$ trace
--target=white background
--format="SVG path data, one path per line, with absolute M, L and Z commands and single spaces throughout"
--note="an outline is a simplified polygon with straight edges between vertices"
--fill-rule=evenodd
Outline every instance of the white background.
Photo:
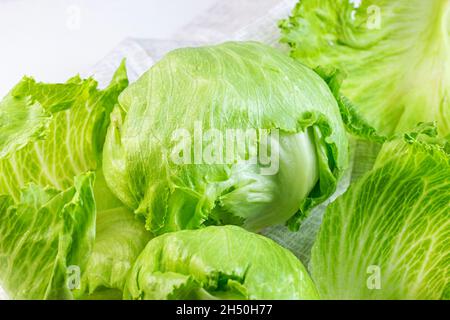
M 127 37 L 168 39 L 183 26 L 214 4 L 217 0 L 0 0 L 0 96 L 2 97 L 25 75 L 34 76 L 36 80 L 48 82 L 61 82 L 78 73 L 86 71 L 102 58 L 122 40 Z

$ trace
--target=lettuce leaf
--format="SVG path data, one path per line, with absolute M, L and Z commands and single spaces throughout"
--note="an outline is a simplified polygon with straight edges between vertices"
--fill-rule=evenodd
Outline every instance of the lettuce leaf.
M 117 97 L 128 84 L 124 61 L 115 74 L 109 86 L 103 90 L 97 89 L 97 82 L 92 79 L 83 80 L 78 77 L 74 77 L 64 84 L 51 84 L 39 83 L 28 77 L 24 78 L 0 103 L 0 184 L 0 194 L 10 194 L 15 201 L 19 201 L 20 189 L 32 182 L 41 186 L 47 186 L 60 190 L 64 190 L 73 186 L 74 177 L 82 173 L 95 170 L 101 166 L 101 155 L 107 127 L 110 121 L 109 115 L 117 101 Z
M 124 206 L 109 190 L 103 176 L 99 176 L 96 181 L 94 190 L 97 207 L 96 232 L 95 242 L 81 282 L 81 289 L 76 294 L 77 299 L 121 299 L 123 295 L 123 290 L 125 286 L 126 278 L 135 261 L 150 239 L 151 235 L 145 228 L 145 223 L 136 217 L 133 212 Z
M 76 177 L 74 186 L 62 192 L 49 188 L 43 188 L 33 184 L 24 189 L 21 194 L 20 201 L 16 203 L 12 197 L 8 195 L 0 196 L 0 285 L 7 291 L 10 298 L 17 299 L 71 299 L 80 279 L 74 278 L 74 286 L 70 288 L 71 276 L 77 277 L 76 273 L 72 275 L 71 270 L 83 270 L 86 264 L 94 242 L 96 212 L 93 191 L 94 174 L 89 173 Z
M 384 145 L 372 170 L 352 185 L 347 192 L 328 207 L 320 230 L 312 251 L 311 270 L 313 278 L 323 298 L 332 299 L 437 299 L 444 298 L 450 282 L 450 156 L 437 136 L 436 129 L 429 125 L 421 125 L 416 131 Z
M 30 78 L 24 78 L 0 103 L 0 193 L 3 202 L 0 211 L 1 227 L 5 228 L 5 239 L 0 240 L 0 255 L 7 270 L 0 276 L 10 297 L 29 299 L 80 298 L 105 296 L 105 292 L 117 290 L 121 297 L 126 274 L 149 238 L 142 221 L 137 221 L 132 213 L 112 195 L 105 182 L 101 168 L 101 155 L 111 111 L 116 103 L 119 95 L 128 84 L 124 61 L 118 69 L 108 87 L 102 90 L 97 88 L 97 82 L 91 78 L 86 80 L 75 77 L 63 84 L 53 84 L 39 83 Z M 90 206 L 92 218 L 89 222 L 61 219 L 71 207 L 71 201 L 82 206 Z M 92 199 L 78 198 L 73 190 L 77 190 L 78 176 L 86 171 L 95 171 L 95 183 L 92 175 L 90 189 Z M 80 272 L 79 286 L 72 291 L 64 287 L 66 264 L 75 259 Z M 40 276 L 38 269 L 53 270 L 58 272 L 55 281 L 50 275 Z M 76 246 L 83 246 L 82 257 L 71 257 Z M 45 255 L 46 259 L 36 260 L 36 270 L 30 268 L 34 259 L 32 255 Z M 48 239 L 49 249 L 45 247 L 46 231 L 54 238 Z M 28 211 L 18 217 L 13 213 L 19 210 Z M 33 247 L 31 239 L 42 239 Z M 28 202 L 36 201 L 32 212 Z M 39 221 L 38 227 L 30 224 L 34 221 Z M 22 240 L 30 248 L 20 246 Z
M 410 131 L 420 122 L 437 122 L 440 135 L 447 136 L 450 132 L 450 2 L 442 0 L 396 0 L 365 0 L 361 1 L 337 0 L 300 0 L 289 18 L 280 22 L 281 34 L 281 42 L 289 44 L 291 51 L 291 56 L 313 68 L 318 66 L 340 68 L 348 76 L 343 85 L 342 91 L 354 104 L 357 109 L 366 120 L 384 135 Z

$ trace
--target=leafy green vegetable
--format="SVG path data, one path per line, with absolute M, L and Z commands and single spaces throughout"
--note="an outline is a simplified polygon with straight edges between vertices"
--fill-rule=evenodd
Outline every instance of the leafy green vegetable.
M 320 293 L 324 298 L 339 299 L 438 299 L 447 297 L 450 280 L 450 157 L 440 144 L 431 143 L 435 139 L 436 130 L 429 126 L 422 125 L 416 133 L 405 135 L 404 139 L 393 141 L 384 146 L 378 158 L 374 169 L 350 187 L 349 191 L 328 207 L 312 253 L 311 272 Z
M 75 178 L 75 186 L 62 192 L 48 188 L 42 188 L 33 184 L 22 191 L 20 203 L 15 203 L 11 196 L 0 196 L 0 282 L 13 299 L 69 299 L 73 297 L 72 291 L 70 287 L 70 266 L 82 270 L 86 264 L 88 256 L 94 242 L 95 218 L 95 204 L 93 194 L 93 174 L 85 174 Z
M 358 299 L 450 299 L 450 132 L 448 94 L 448 69 L 449 1 L 412 2 L 303 0 L 295 9 L 292 17 L 282 23 L 283 39 L 292 46 L 292 58 L 272 48 L 253 42 L 230 42 L 215 46 L 174 50 L 129 87 L 124 63 L 118 68 L 108 88 L 98 89 L 96 80 L 75 77 L 62 84 L 41 84 L 26 76 L 0 103 L 0 284 L 12 299 L 305 299 L 329 298 Z M 289 251 L 261 235 L 249 232 L 285 222 L 294 231 L 317 205 L 325 207 L 345 170 L 350 181 L 359 178 L 348 191 L 328 207 L 311 254 L 312 281 L 302 263 Z M 358 139 L 352 152 L 365 161 L 349 172 L 349 134 Z M 366 28 L 364 12 L 380 13 L 382 29 Z M 295 59 L 314 67 L 313 71 Z M 342 82 L 346 72 L 350 81 Z M 437 125 L 423 122 L 434 119 Z M 370 156 L 379 153 L 375 162 Z
M 115 104 L 120 93 L 128 84 L 124 62 L 114 76 L 109 87 L 104 90 L 98 90 L 96 81 L 92 79 L 83 80 L 78 77 L 74 77 L 64 84 L 50 84 L 38 83 L 30 78 L 24 78 L 0 103 L 0 182 L 0 194 L 9 194 L 18 202 L 21 189 L 31 182 L 44 186 L 50 186 L 58 190 L 64 190 L 73 186 L 74 177 L 82 173 L 99 168 L 101 161 L 101 153 L 109 120 L 109 115 Z
M 338 180 L 348 163 L 348 142 L 337 102 L 326 83 L 314 72 L 274 49 L 255 42 L 231 42 L 216 46 L 179 49 L 170 53 L 121 94 L 118 107 L 114 110 L 104 149 L 104 174 L 110 188 L 122 202 L 146 219 L 148 229 L 155 234 L 210 225 L 237 224 L 251 230 L 259 230 L 267 226 L 287 222 L 294 230 L 308 214 L 311 208 L 322 202 L 334 192 Z M 270 130 L 270 151 L 279 155 L 277 171 L 271 175 L 261 174 L 262 164 L 245 161 L 236 153 L 228 161 L 207 163 L 202 159 L 196 159 L 196 151 L 211 149 L 211 141 L 206 138 L 197 143 L 197 126 L 204 132 L 213 129 L 221 137 L 227 137 L 227 130 Z M 185 163 L 173 163 L 172 156 L 178 144 L 172 137 L 180 130 L 193 139 L 188 141 L 182 156 L 193 161 Z M 228 140 L 214 150 L 218 158 L 225 157 L 230 150 Z M 244 145 L 248 142 L 246 137 L 231 142 L 231 148 Z M 244 153 L 244 160 L 252 160 L 251 153 Z M 261 143 L 262 135 L 255 138 Z
M 389 139 L 382 135 L 368 123 L 364 119 L 355 108 L 351 102 L 347 98 L 341 94 L 341 88 L 344 81 L 345 77 L 340 70 L 333 68 L 327 68 L 319 67 L 314 70 L 328 85 L 338 103 L 342 119 L 346 127 L 347 131 L 357 139 L 369 142 L 382 143 Z
M 343 85 L 342 92 L 352 100 L 360 112 L 375 128 L 388 135 L 397 132 L 407 132 L 421 122 L 436 121 L 441 135 L 446 136 L 450 134 L 450 0 L 400 0 L 396 1 L 382 0 L 301 0 L 297 4 L 290 17 L 280 23 L 282 35 L 281 41 L 291 46 L 291 56 L 314 68 L 318 66 L 338 68 L 345 71 L 348 77 Z
M 145 247 L 150 239 L 150 234 L 146 231 L 142 222 L 137 220 L 132 212 L 125 208 L 121 207 L 105 211 L 99 211 L 96 223 L 96 235 L 95 244 L 82 280 L 82 287 L 81 294 L 77 295 L 82 298 L 88 298 L 94 294 L 98 300 L 106 294 L 117 292 L 117 298 L 122 298 L 122 291 L 125 285 L 126 277 L 134 262 Z
M 150 239 L 150 235 L 144 227 L 144 222 L 138 220 L 133 213 L 127 208 L 109 192 L 105 193 L 108 189 L 104 180 L 100 178 L 95 184 L 97 192 L 101 192 L 102 194 L 96 194 L 97 203 L 96 236 L 94 246 L 81 282 L 82 288 L 77 294 L 77 298 L 88 299 L 110 299 L 112 298 L 121 299 L 123 294 L 122 291 L 125 285 L 126 277 L 135 261 Z
M 126 275 L 137 257 L 149 239 L 143 222 L 136 220 L 133 214 L 109 191 L 101 170 L 101 153 L 110 119 L 109 115 L 117 101 L 119 95 L 128 84 L 125 66 L 122 62 L 108 87 L 103 90 L 97 89 L 97 82 L 92 79 L 83 80 L 76 76 L 63 84 L 50 84 L 38 83 L 30 78 L 24 78 L 0 104 L 0 196 L 3 202 L 0 211 L 0 228 L 5 228 L 4 238 L 0 239 L 0 256 L 3 260 L 0 282 L 4 283 L 9 295 L 14 298 L 44 299 L 102 297 L 115 291 L 122 295 Z M 74 262 L 80 273 L 79 285 L 70 291 L 65 284 L 68 262 Z M 84 195 L 86 187 L 79 191 L 77 176 L 88 171 L 96 171 L 96 180 L 91 174 L 89 189 L 92 194 L 91 199 Z M 83 198 L 74 192 L 83 192 Z M 40 270 L 45 270 L 41 278 Z
M 151 240 L 136 262 L 128 279 L 124 298 L 131 299 L 314 299 L 318 298 L 315 287 L 307 272 L 300 262 L 294 255 L 271 240 L 262 236 L 248 232 L 236 226 L 227 226 L 223 227 L 209 227 L 192 231 L 182 231 L 165 234 Z

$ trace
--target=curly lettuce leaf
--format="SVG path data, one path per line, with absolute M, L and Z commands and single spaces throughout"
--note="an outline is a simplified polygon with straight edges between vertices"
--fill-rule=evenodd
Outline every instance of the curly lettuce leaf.
M 328 85 L 331 91 L 335 97 L 338 103 L 342 119 L 346 127 L 347 132 L 356 138 L 364 141 L 378 143 L 384 143 L 388 138 L 382 135 L 362 117 L 349 99 L 341 94 L 342 83 L 345 81 L 345 75 L 339 69 L 331 68 L 317 67 L 315 71 Z
M 382 149 L 373 169 L 350 187 L 348 191 L 328 207 L 319 233 L 312 251 L 311 270 L 313 278 L 322 297 L 329 299 L 438 299 L 445 298 L 450 282 L 450 156 L 442 145 L 436 141 L 436 129 L 429 125 L 422 125 L 418 130 L 410 134 L 406 134 L 404 138 L 387 143 Z
M 300 0 L 289 18 L 280 22 L 280 26 L 282 34 L 281 41 L 291 46 L 291 56 L 312 67 L 336 67 L 344 71 L 348 76 L 341 90 L 355 105 L 357 109 L 366 120 L 384 135 L 409 131 L 419 123 L 436 121 L 441 135 L 446 136 L 450 133 L 450 2 L 446 0 L 400 0 L 396 1 L 384 0 Z
M 0 104 L 0 137 L 5 138 L 0 141 L 0 194 L 5 194 L 5 199 L 21 203 L 21 189 L 31 184 L 46 190 L 64 190 L 73 186 L 75 176 L 86 170 L 95 171 L 97 177 L 93 188 L 97 217 L 93 228 L 96 240 L 92 248 L 87 249 L 82 253 L 88 260 L 86 267 L 80 270 L 83 278 L 78 289 L 61 298 L 78 298 L 85 289 L 91 294 L 97 294 L 97 287 L 108 290 L 123 289 L 124 279 L 120 282 L 119 278 L 123 278 L 148 239 L 143 224 L 134 220 L 134 216 L 110 192 L 104 180 L 101 168 L 101 154 L 111 111 L 116 103 L 119 95 L 128 84 L 125 65 L 123 62 L 114 75 L 109 86 L 103 90 L 97 89 L 97 82 L 92 79 L 82 80 L 77 76 L 62 84 L 52 84 L 38 83 L 30 78 L 24 78 L 7 96 Z M 127 239 L 123 236 L 112 234 L 122 227 L 130 233 Z M 83 240 L 74 235 L 71 240 L 75 243 Z M 100 271 L 106 272 L 101 280 L 96 277 Z M 57 210 L 49 210 L 49 216 L 58 214 Z M 22 236 L 22 230 L 17 230 L 16 237 Z M 114 246 L 122 248 L 114 253 Z M 95 225 L 101 226 L 96 231 Z M 105 274 L 109 271 L 110 278 Z M 6 224 L 8 218 L 4 216 Z M 46 228 L 53 228 L 50 224 Z M 23 259 L 24 264 L 29 262 Z
M 83 270 L 86 264 L 94 242 L 96 210 L 93 189 L 94 175 L 90 173 L 78 176 L 74 180 L 74 186 L 62 192 L 49 188 L 43 188 L 34 184 L 30 185 L 21 192 L 20 201 L 16 202 L 10 195 L 0 195 L 0 284 L 7 292 L 10 298 L 17 299 L 71 299 L 79 279 L 73 279 L 74 287 L 70 286 L 71 282 L 72 270 Z
M 84 172 L 97 169 L 101 161 L 101 153 L 109 120 L 109 115 L 117 101 L 117 97 L 128 84 L 126 73 L 125 64 L 123 63 L 116 72 L 109 86 L 103 90 L 97 89 L 97 82 L 92 79 L 83 80 L 78 77 L 74 77 L 64 84 L 51 84 L 39 83 L 28 77 L 24 78 L 0 103 L 0 194 L 7 194 L 12 196 L 15 201 L 19 200 L 20 190 L 31 182 L 41 186 L 49 186 L 58 190 L 65 190 L 73 185 L 74 177 Z

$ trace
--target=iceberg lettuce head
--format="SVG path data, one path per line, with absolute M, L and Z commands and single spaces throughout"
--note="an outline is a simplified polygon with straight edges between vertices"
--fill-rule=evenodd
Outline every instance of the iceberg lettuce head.
M 255 232 L 267 226 L 288 222 L 294 229 L 307 215 L 311 208 L 322 202 L 334 192 L 338 180 L 348 163 L 348 141 L 337 100 L 325 81 L 315 72 L 275 49 L 256 42 L 230 42 L 215 46 L 179 49 L 171 52 L 122 93 L 119 98 L 119 105 L 113 112 L 103 154 L 104 174 L 110 188 L 118 198 L 138 215 L 146 218 L 148 229 L 155 234 L 212 225 L 236 224 Z
M 269 239 L 235 226 L 212 226 L 203 229 L 182 231 L 165 234 L 151 240 L 136 262 L 128 277 L 124 298 L 131 299 L 275 299 L 318 299 L 316 289 L 306 270 L 298 259 L 290 252 Z

